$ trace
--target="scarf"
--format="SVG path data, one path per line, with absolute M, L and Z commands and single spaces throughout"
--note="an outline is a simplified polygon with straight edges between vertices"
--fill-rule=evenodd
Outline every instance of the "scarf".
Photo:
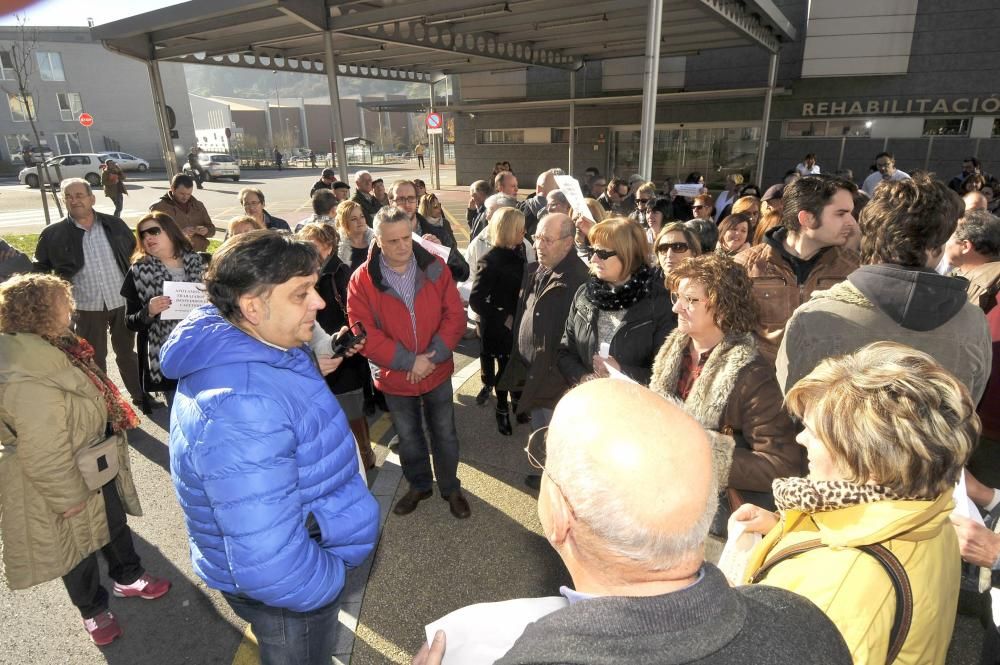
M 777 478 L 771 483 L 776 506 L 780 510 L 794 510 L 806 513 L 825 512 L 885 500 L 925 500 L 927 499 L 902 497 L 889 488 L 872 484 L 861 484 L 848 481 L 819 481 L 798 477 Z
M 105 403 L 108 415 L 108 421 L 114 432 L 120 432 L 137 427 L 140 423 L 140 419 L 130 405 L 122 397 L 119 390 L 97 365 L 94 359 L 95 352 L 92 346 L 84 339 L 69 333 L 58 337 L 45 336 L 44 339 L 64 353 L 72 364 L 84 373 L 95 387 L 100 391 Z
M 617 286 L 591 275 L 586 284 L 585 295 L 588 301 L 602 311 L 611 311 L 627 309 L 647 296 L 650 290 L 652 272 L 648 265 L 643 264 L 624 284 Z
M 164 263 L 155 257 L 148 255 L 131 266 L 137 292 L 141 301 L 147 305 L 152 298 L 163 294 L 163 282 L 174 280 Z M 147 365 L 150 378 L 153 384 L 160 384 L 164 379 L 160 369 L 159 351 L 169 335 L 180 321 L 174 320 L 164 320 L 157 316 L 152 318 L 147 330 Z M 194 252 L 185 252 L 182 256 L 185 282 L 201 282 L 204 269 L 203 261 L 200 255 Z

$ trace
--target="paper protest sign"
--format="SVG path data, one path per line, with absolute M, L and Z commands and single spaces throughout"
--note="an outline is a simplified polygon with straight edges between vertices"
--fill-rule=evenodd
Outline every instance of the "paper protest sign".
M 450 252 L 450 247 L 424 239 L 423 237 L 413 232 L 412 237 L 413 241 L 429 252 L 438 256 L 447 263 Z
M 193 310 L 207 302 L 206 287 L 201 283 L 165 281 L 163 287 L 163 295 L 171 298 L 171 305 L 159 315 L 162 320 L 182 320 Z
M 555 176 L 556 182 L 560 190 L 565 196 L 571 207 L 576 213 L 591 221 L 595 221 L 586 203 L 578 182 L 574 177 L 566 175 Z

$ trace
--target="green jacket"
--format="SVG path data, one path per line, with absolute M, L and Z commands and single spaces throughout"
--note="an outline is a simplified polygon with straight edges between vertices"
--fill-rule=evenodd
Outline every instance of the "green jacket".
M 104 436 L 108 413 L 101 394 L 84 373 L 74 367 L 64 353 L 35 334 L 0 334 L 0 528 L 5 576 L 11 589 L 24 589 L 65 575 L 81 560 L 110 541 L 102 492 L 88 490 L 74 462 L 75 452 Z M 121 469 L 115 483 L 128 514 L 141 515 L 141 508 L 131 474 L 126 437 L 122 435 L 117 442 Z M 86 500 L 83 512 L 65 520 L 61 513 Z

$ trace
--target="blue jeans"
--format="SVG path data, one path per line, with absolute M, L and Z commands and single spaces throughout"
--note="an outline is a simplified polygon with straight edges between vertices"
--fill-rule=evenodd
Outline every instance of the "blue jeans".
M 235 613 L 249 623 L 258 643 L 261 665 L 329 665 L 335 652 L 339 622 L 339 598 L 328 605 L 318 609 L 302 613 L 270 606 L 243 596 L 234 595 L 223 592 L 223 596 Z
M 399 439 L 399 455 L 404 476 L 412 488 L 418 491 L 430 491 L 435 474 L 441 495 L 446 498 L 454 491 L 460 488 L 460 482 L 457 477 L 459 446 L 454 417 L 453 394 L 450 380 L 445 380 L 436 388 L 420 396 L 401 396 L 385 394 L 393 424 Z M 425 417 L 430 436 L 430 451 L 433 455 L 433 474 L 423 425 Z

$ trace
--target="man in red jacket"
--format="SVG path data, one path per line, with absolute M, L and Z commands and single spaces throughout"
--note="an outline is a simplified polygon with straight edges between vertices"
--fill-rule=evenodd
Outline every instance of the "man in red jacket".
M 432 482 L 435 475 L 443 498 L 449 502 L 451 513 L 459 519 L 470 516 L 469 504 L 462 494 L 457 474 L 459 447 L 454 419 L 453 396 L 450 379 L 454 368 L 452 353 L 466 330 L 466 315 L 450 271 L 442 260 L 413 243 L 409 215 L 402 208 L 388 207 L 379 211 L 374 220 L 375 242 L 365 263 L 351 277 L 348 294 L 348 313 L 351 323 L 361 322 L 368 331 L 364 354 L 377 368 L 376 386 L 384 393 L 400 443 L 399 452 L 404 475 L 411 487 L 393 509 L 397 515 L 413 513 L 419 502 L 432 496 Z M 433 474 L 423 427 L 425 415 L 433 457 Z

